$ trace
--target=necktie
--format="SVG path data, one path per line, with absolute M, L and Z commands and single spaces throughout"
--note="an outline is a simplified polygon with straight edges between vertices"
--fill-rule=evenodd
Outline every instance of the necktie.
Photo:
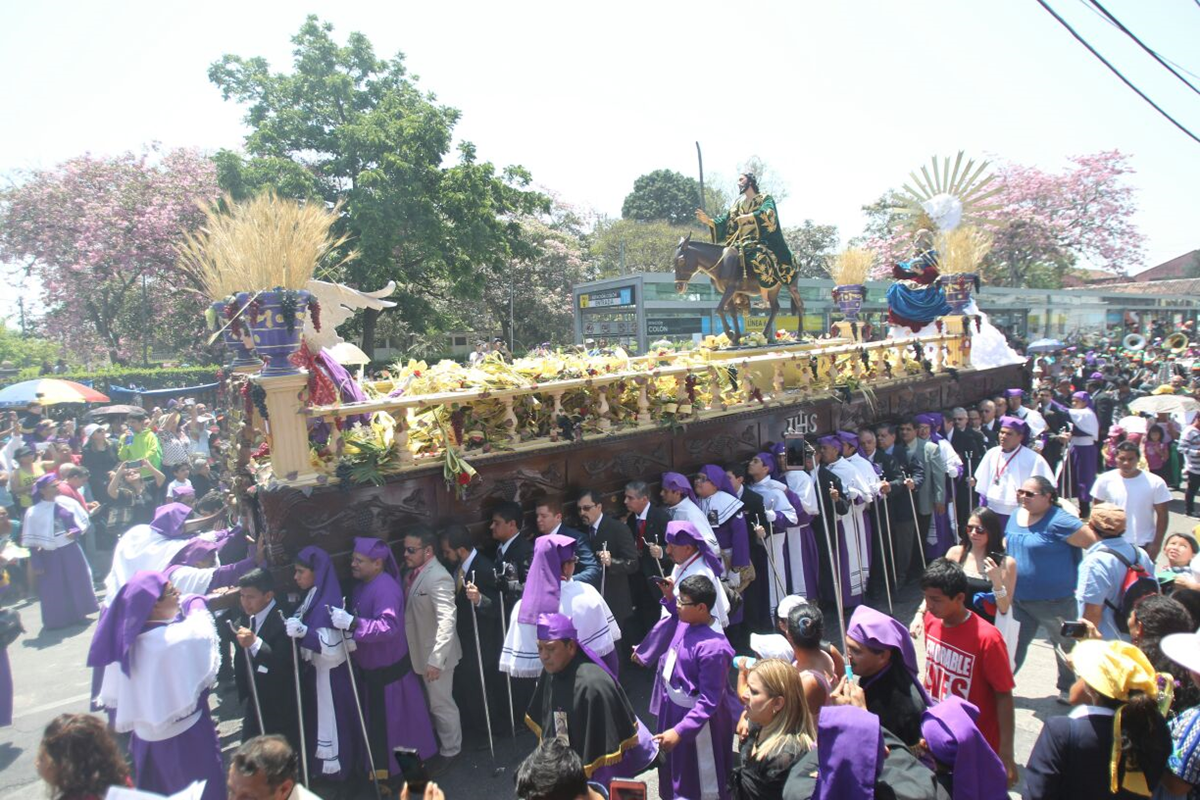
M 639 552 L 643 551 L 645 547 L 645 539 L 646 519 L 638 519 L 638 529 L 637 548 Z
M 257 634 L 257 626 L 258 628 L 257 619 L 257 615 L 250 616 L 250 629 L 252 633 Z
M 464 584 L 464 574 L 461 566 L 456 572 L 456 593 L 462 591 Z

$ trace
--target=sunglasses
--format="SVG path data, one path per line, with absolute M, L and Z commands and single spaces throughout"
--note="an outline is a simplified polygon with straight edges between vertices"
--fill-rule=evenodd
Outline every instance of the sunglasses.
M 1030 497 L 1039 496 L 1040 493 L 1022 489 L 1018 489 L 1016 492 L 1016 497 Z
M 415 554 L 419 552 L 425 548 L 423 547 L 410 547 L 406 546 L 403 551 L 407 554 Z
M 965 526 L 965 527 L 968 532 L 976 532 L 983 533 L 987 531 L 982 525 L 975 525 L 969 524 Z

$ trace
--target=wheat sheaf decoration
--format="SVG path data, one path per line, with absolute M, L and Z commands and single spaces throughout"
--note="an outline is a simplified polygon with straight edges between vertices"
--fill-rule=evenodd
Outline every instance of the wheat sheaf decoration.
M 934 246 L 938 254 L 938 268 L 941 274 L 948 275 L 978 272 L 979 266 L 994 244 L 992 235 L 972 225 L 965 225 L 935 236 Z
M 867 248 L 851 247 L 831 257 L 828 267 L 829 273 L 837 286 L 865 284 L 875 261 L 875 254 Z
M 184 233 L 182 243 L 176 247 L 179 268 L 209 299 L 218 300 L 240 292 L 256 292 L 275 288 L 302 290 L 321 266 L 349 240 L 347 236 L 334 237 L 332 227 L 339 218 L 341 203 L 330 208 L 319 201 L 302 202 L 281 198 L 268 190 L 246 201 L 235 202 L 229 194 L 216 203 L 202 205 L 206 220 L 195 233 Z M 336 264 L 325 266 L 335 269 L 356 257 L 358 251 L 352 251 Z

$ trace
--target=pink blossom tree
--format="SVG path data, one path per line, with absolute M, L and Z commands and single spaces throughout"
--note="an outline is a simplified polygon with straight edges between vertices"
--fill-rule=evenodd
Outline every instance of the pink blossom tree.
M 209 159 L 193 150 L 162 151 L 153 146 L 140 154 L 128 153 L 114 157 L 78 156 L 48 170 L 29 171 L 17 185 L 0 193 L 0 259 L 16 264 L 39 282 L 44 296 L 46 333 L 80 358 L 103 353 L 114 364 L 126 363 L 143 343 L 161 346 L 178 353 L 205 340 L 199 335 L 204 299 L 183 283 L 175 270 L 175 246 L 184 230 L 195 228 L 203 217 L 199 206 L 218 197 L 215 167 Z
M 993 249 L 984 264 L 985 279 L 997 285 L 1024 286 L 1036 283 L 1043 286 L 1060 286 L 1064 274 L 1082 258 L 1099 268 L 1120 275 L 1143 263 L 1144 239 L 1133 220 L 1135 211 L 1134 190 L 1123 177 L 1133 172 L 1128 156 L 1116 150 L 1069 158 L 1073 166 L 1054 174 L 1036 168 L 1007 163 L 999 168 L 1003 189 L 993 200 L 1000 207 Z
M 1011 163 L 996 167 L 1002 190 L 986 202 L 998 208 L 987 213 L 995 219 L 993 248 L 982 266 L 985 281 L 991 285 L 1052 288 L 1061 286 L 1063 276 L 1083 258 L 1094 266 L 1121 275 L 1143 262 L 1144 237 L 1132 219 L 1136 209 L 1134 190 L 1124 178 L 1133 172 L 1128 156 L 1116 150 L 1069 158 L 1071 166 L 1057 173 Z M 900 196 L 890 191 L 864 209 L 869 221 L 862 235 L 851 241 L 874 250 L 879 258 L 874 277 L 885 277 L 897 261 L 913 257 L 911 234 L 904 229 L 905 218 L 895 212 Z

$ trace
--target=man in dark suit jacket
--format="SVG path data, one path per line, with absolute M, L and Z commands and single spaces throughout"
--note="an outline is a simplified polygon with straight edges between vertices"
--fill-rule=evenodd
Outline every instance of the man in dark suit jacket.
M 493 510 L 490 528 L 492 538 L 497 544 L 494 561 L 504 613 L 511 613 L 511 609 L 521 598 L 532 558 L 533 549 L 531 542 L 521 531 L 524 514 L 519 504 L 511 501 L 500 502 Z
M 905 583 L 909 565 L 908 554 L 915 552 L 914 548 L 918 545 L 916 520 L 913 513 L 914 503 L 910 501 L 911 493 L 908 487 L 918 488 L 925 479 L 924 465 L 921 459 L 909 459 L 907 446 L 897 442 L 897 426 L 893 424 L 883 424 L 876 427 L 877 449 L 893 458 L 895 479 L 889 480 L 888 507 L 891 521 L 892 543 L 896 558 L 899 582 L 893 582 L 893 592 Z
M 963 463 L 963 474 L 956 480 L 955 490 L 957 529 L 963 531 L 973 507 L 978 504 L 977 498 L 973 496 L 969 480 L 974 470 L 988 449 L 988 445 L 982 433 L 971 428 L 969 424 L 969 415 L 965 408 L 953 408 L 952 414 L 953 428 L 945 435 Z
M 235 681 L 243 708 L 242 742 L 264 733 L 284 735 L 294 747 L 299 748 L 292 645 L 280 614 L 282 610 L 275 598 L 272 574 L 261 568 L 256 568 L 242 575 L 238 582 L 242 612 L 235 621 L 237 649 L 234 664 Z M 254 680 L 265 730 L 260 730 L 249 680 Z M 252 677 L 247 662 L 247 652 L 254 668 Z
M 665 546 L 665 532 L 670 516 L 662 507 L 651 503 L 649 486 L 644 481 L 633 481 L 626 484 L 624 495 L 625 506 L 629 513 L 626 520 L 639 555 L 640 570 L 629 577 L 632 600 L 641 624 L 638 641 L 656 624 L 661 615 L 661 605 L 658 601 L 663 596 L 651 579 L 670 574 L 673 565 L 668 559 L 657 560 L 651 555 L 649 545 Z
M 628 646 L 630 638 L 628 625 L 633 612 L 630 587 L 630 576 L 639 572 L 640 563 L 633 535 L 629 527 L 615 516 L 604 513 L 602 497 L 598 491 L 588 489 L 584 491 L 576 502 L 589 542 L 601 563 L 602 571 L 603 596 L 623 632 L 622 642 Z
M 503 723 L 508 707 L 507 688 L 497 666 L 503 639 L 500 615 L 499 591 L 495 563 L 476 548 L 473 536 L 464 525 L 450 525 L 441 535 L 442 557 L 455 581 L 456 630 L 462 649 L 462 660 L 454 672 L 454 699 L 460 709 L 464 738 L 479 742 L 486 741 L 485 717 L 481 708 L 484 697 L 488 697 L 488 706 L 494 728 L 493 735 L 511 727 Z M 481 653 L 486 684 L 480 685 L 479 664 Z M 478 654 L 476 650 L 476 624 L 478 624 Z
M 862 427 L 858 432 L 860 448 L 864 456 L 872 465 L 879 478 L 884 498 L 873 503 L 871 520 L 875 533 L 868 584 L 868 596 L 873 602 L 885 597 L 885 591 L 889 586 L 894 599 L 896 595 L 895 577 L 891 559 L 895 544 L 886 538 L 893 535 L 889 523 L 895 524 L 891 513 L 892 486 L 903 480 L 894 458 L 879 448 L 875 430 L 869 427 Z M 885 567 L 887 580 L 885 583 Z
M 575 554 L 576 564 L 572 580 L 589 583 L 599 591 L 602 574 L 599 561 L 586 535 L 582 532 L 563 525 L 562 505 L 558 500 L 550 498 L 540 498 L 535 507 L 535 525 L 538 536 L 553 534 L 568 535 L 576 540 Z

